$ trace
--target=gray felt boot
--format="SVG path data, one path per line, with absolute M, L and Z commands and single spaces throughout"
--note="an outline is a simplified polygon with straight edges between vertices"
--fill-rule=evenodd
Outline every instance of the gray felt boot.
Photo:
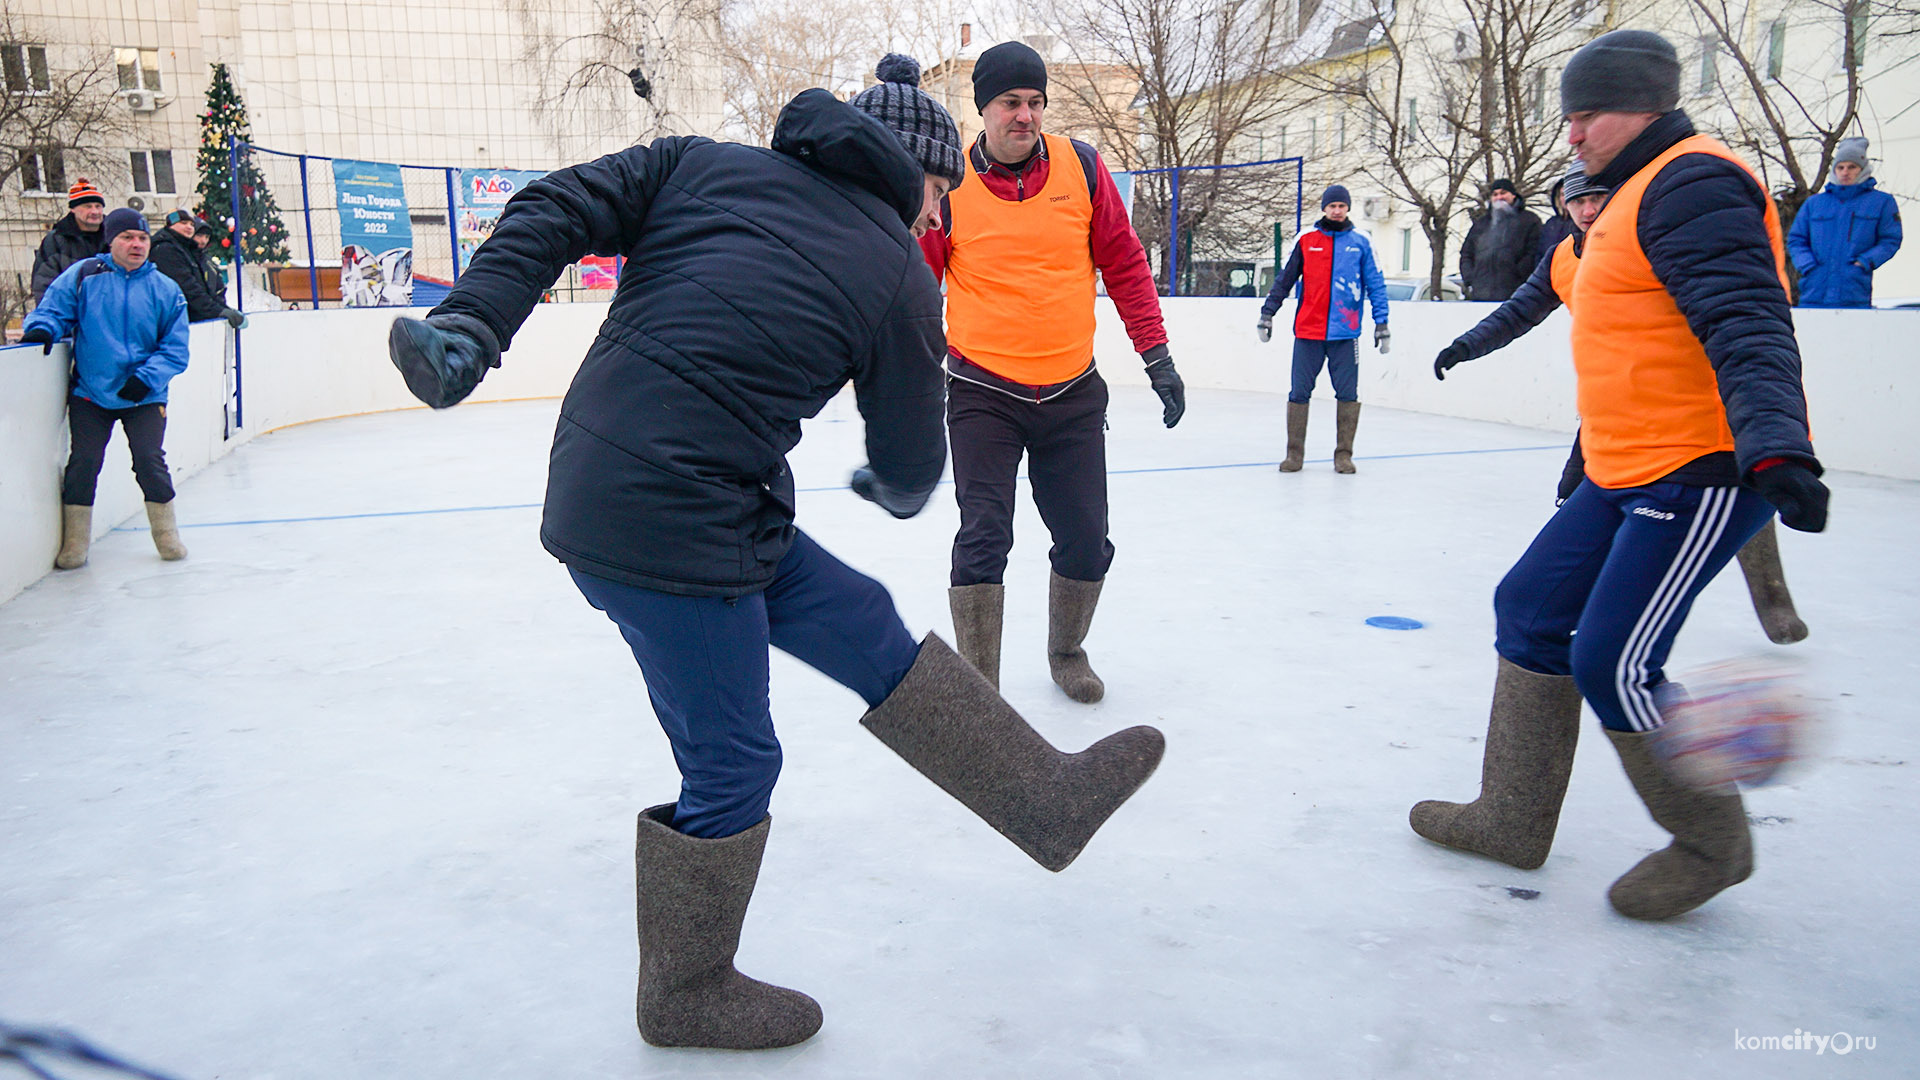
M 934 634 L 928 634 L 909 673 L 888 698 L 865 715 L 860 722 L 892 750 L 1049 870 L 1060 871 L 1072 862 L 1103 823 L 1155 771 L 1164 751 L 1164 736 L 1153 727 L 1137 726 L 1108 736 L 1077 754 L 1062 753 L 1032 729 L 979 674 Z
M 1336 441 L 1333 459 L 1335 472 L 1343 474 L 1351 474 L 1357 472 L 1352 460 L 1352 452 L 1361 406 L 1359 401 L 1342 401 L 1336 403 Z
M 1668 847 L 1650 854 L 1613 884 L 1608 895 L 1612 906 L 1623 915 L 1642 920 L 1662 920 L 1693 910 L 1723 890 L 1748 878 L 1753 871 L 1753 849 L 1745 808 L 1736 788 L 1696 789 L 1671 776 L 1653 755 L 1646 733 L 1606 731 L 1634 787 L 1656 822 L 1674 836 Z
M 1279 466 L 1280 472 L 1296 472 L 1302 469 L 1304 461 L 1305 444 L 1310 408 L 1309 404 L 1288 402 L 1286 418 L 1287 432 L 1287 446 L 1286 457 Z
M 1500 657 L 1484 753 L 1481 794 L 1473 803 L 1463 804 L 1430 800 L 1417 803 L 1410 812 L 1411 827 L 1421 836 L 1444 845 L 1478 853 L 1522 869 L 1536 869 L 1546 861 L 1555 834 L 1577 744 L 1582 699 L 1572 677 L 1535 674 Z
M 982 583 L 963 587 L 949 587 L 949 598 L 957 651 L 998 690 L 1004 606 L 1004 584 Z
M 770 816 L 744 832 L 717 840 L 689 837 L 671 828 L 673 804 L 651 808 L 639 815 L 636 849 L 637 906 L 640 964 L 636 1012 L 638 1028 L 645 1041 L 656 1046 L 731 1049 L 763 1049 L 793 1045 L 812 1037 L 822 1024 L 821 1008 L 810 996 L 747 978 L 733 967 L 742 923 L 756 883 L 770 823 Z
M 153 541 L 160 556 L 164 561 L 177 561 L 185 558 L 188 553 L 179 536 L 173 502 L 157 503 L 149 501 L 145 504 Z
M 1096 703 L 1104 697 L 1104 683 L 1092 669 L 1082 644 L 1088 632 L 1103 586 L 1103 581 L 1078 581 L 1050 572 L 1048 658 L 1052 678 L 1071 699 L 1083 703 Z
M 1770 641 L 1777 644 L 1792 644 L 1808 637 L 1808 629 L 1797 613 L 1781 564 L 1774 521 L 1770 519 L 1738 553 L 1737 558 L 1746 581 L 1756 613 Z
M 56 568 L 64 570 L 75 569 L 85 565 L 89 559 L 93 506 L 67 504 L 62 506 L 62 542 L 55 561 Z

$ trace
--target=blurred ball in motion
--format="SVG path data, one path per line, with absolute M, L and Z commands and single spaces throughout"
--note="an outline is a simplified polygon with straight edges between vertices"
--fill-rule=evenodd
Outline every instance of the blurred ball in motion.
M 1703 667 L 1680 681 L 1668 681 L 1656 690 L 1656 700 L 1665 724 L 1654 732 L 1653 749 L 1676 777 L 1697 788 L 1715 788 L 1735 783 L 1754 788 L 1776 781 L 1792 763 L 1808 758 L 1817 720 L 1801 688 L 1798 668 L 1770 657 L 1729 660 Z

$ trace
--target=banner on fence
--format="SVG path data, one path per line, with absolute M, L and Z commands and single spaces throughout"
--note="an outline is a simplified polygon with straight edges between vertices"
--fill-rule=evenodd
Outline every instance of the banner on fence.
M 346 306 L 405 306 L 411 303 L 413 251 L 410 220 L 400 167 L 393 164 L 334 159 L 333 166 L 342 245 L 340 284 L 342 300 Z
M 527 185 L 546 174 L 540 171 L 496 169 L 463 169 L 460 174 L 458 243 L 461 272 L 465 271 L 475 250 L 491 235 L 508 200 Z

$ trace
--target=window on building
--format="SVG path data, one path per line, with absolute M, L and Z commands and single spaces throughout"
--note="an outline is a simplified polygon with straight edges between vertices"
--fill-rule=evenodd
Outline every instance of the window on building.
M 1317 118 L 1309 118 L 1305 154 L 1309 157 L 1317 157 L 1319 153 L 1318 128 Z
M 114 49 L 119 89 L 125 91 L 134 90 L 161 91 L 158 50 L 133 47 L 118 47 Z
M 23 192 L 29 194 L 65 194 L 68 187 L 61 152 L 56 149 L 24 150 L 20 156 L 20 173 Z
M 1786 18 L 1780 17 L 1767 25 L 1767 49 L 1766 72 L 1769 78 L 1779 79 L 1783 76 L 1787 23 Z
M 1858 68 L 1864 64 L 1870 28 L 1869 18 L 1870 10 L 1867 0 L 1851 0 L 1847 10 L 1847 30 L 1848 34 L 1846 64 L 1847 68 Z
M 1343 110 L 1338 117 L 1337 140 L 1338 151 L 1343 152 L 1347 150 L 1348 144 L 1348 114 Z
M 11 93 L 25 93 L 48 92 L 51 88 L 45 45 L 5 44 L 0 46 L 0 71 L 4 76 L 5 89 Z
M 1537 69 L 1532 73 L 1528 92 L 1529 100 L 1529 109 L 1532 120 L 1537 123 L 1544 121 L 1546 115 L 1547 87 L 1547 73 L 1545 69 Z
M 1710 93 L 1716 89 L 1718 84 L 1717 71 L 1718 39 L 1712 36 L 1704 36 L 1699 39 L 1699 63 L 1697 92 L 1702 95 Z
M 1279 156 L 1283 158 L 1289 156 L 1289 130 L 1287 125 L 1282 125 L 1279 131 L 1278 137 L 1279 143 Z
M 1419 128 L 1418 97 L 1409 97 L 1407 101 L 1406 132 L 1406 138 L 1410 140 L 1418 138 Z
M 1400 268 L 1403 273 L 1411 270 L 1412 246 L 1412 228 L 1403 228 L 1400 230 L 1401 236 L 1401 253 Z
M 176 194 L 174 170 L 170 150 L 134 150 L 129 153 L 133 181 L 132 188 L 137 193 L 160 194 Z

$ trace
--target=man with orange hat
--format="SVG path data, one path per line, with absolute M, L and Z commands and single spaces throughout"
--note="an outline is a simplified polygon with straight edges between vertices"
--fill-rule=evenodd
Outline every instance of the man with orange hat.
M 105 197 L 88 178 L 80 177 L 69 188 L 69 212 L 57 222 L 43 239 L 36 252 L 31 275 L 31 294 L 36 307 L 51 283 L 72 264 L 105 252 L 108 246 L 101 228 L 106 214 Z

